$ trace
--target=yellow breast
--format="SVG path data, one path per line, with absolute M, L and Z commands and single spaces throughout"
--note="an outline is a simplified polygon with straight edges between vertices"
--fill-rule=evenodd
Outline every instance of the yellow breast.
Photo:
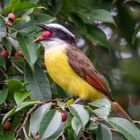
M 66 54 L 66 49 L 62 47 L 58 47 L 60 48 L 50 49 L 46 51 L 45 50 L 44 61 L 45 59 L 45 64 L 47 68 L 49 74 L 56 83 L 69 93 L 74 96 L 79 96 L 83 99 L 92 99 L 92 100 L 103 97 L 103 94 L 94 88 L 90 85 L 84 80 L 75 73 L 75 72 L 71 67 L 68 62 L 68 58 Z

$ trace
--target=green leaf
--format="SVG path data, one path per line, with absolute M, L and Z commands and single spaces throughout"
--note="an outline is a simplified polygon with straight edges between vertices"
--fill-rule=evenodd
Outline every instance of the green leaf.
M 96 136 L 96 140 L 112 140 L 112 136 L 111 132 L 108 127 L 103 124 L 99 124 L 98 127 Z
M 103 22 L 115 24 L 115 22 L 111 14 L 112 13 L 108 11 L 103 9 L 97 9 L 93 10 L 89 12 L 84 12 L 86 11 L 79 13 L 81 16 L 81 17 L 83 20 L 84 21 L 87 23 L 88 20 L 88 23 L 92 24 L 94 20 L 96 20 L 103 21 Z
M 109 48 L 110 45 L 109 44 L 107 40 L 107 38 L 104 32 L 100 29 L 92 25 L 88 24 L 86 24 L 87 30 L 87 34 L 88 32 L 87 36 L 93 43 L 93 39 L 97 41 L 97 43 L 98 43 L 103 46 L 107 48 Z
M 11 116 L 16 112 L 16 107 L 15 107 L 12 109 L 4 115 L 2 122 L 2 124 Z
M 29 100 L 31 101 L 26 101 L 19 104 L 12 109 L 7 113 L 5 115 L 2 121 L 3 124 L 4 122 L 4 121 L 18 111 L 28 106 L 32 106 L 31 105 L 39 103 L 39 101 L 35 101 Z
M 5 60 L 1 55 L 0 58 L 0 66 L 4 67 L 5 69 L 6 64 Z
M 93 110 L 93 114 L 94 113 L 98 116 L 102 118 L 107 119 L 108 115 L 109 117 L 110 111 L 108 108 L 99 108 L 101 109 L 97 109 Z
M 21 1 L 22 0 L 10 0 L 10 5 L 8 7 L 4 8 L 2 12 L 5 14 L 5 13 L 14 12 L 12 10 L 14 9 L 15 5 Z
M 140 138 L 140 131 L 135 125 L 131 123 L 127 120 L 122 118 L 114 117 L 113 117 L 109 119 L 109 122 L 111 126 L 119 132 L 128 140 L 139 140 Z
M 41 134 L 41 139 L 49 139 L 50 137 L 56 133 L 57 133 L 60 128 L 62 124 L 61 113 L 57 111 L 53 110 L 51 110 L 45 114 L 40 124 L 39 134 Z M 60 134 L 59 132 L 57 136 L 56 134 L 56 139 Z
M 18 80 L 12 79 L 10 80 L 8 80 L 7 83 L 8 88 L 10 92 L 14 93 L 14 92 L 18 91 L 23 88 L 23 83 Z
M 82 20 L 77 14 L 73 13 L 70 15 L 70 16 L 73 22 L 77 25 L 79 29 L 83 29 L 79 31 L 83 32 L 81 33 L 85 35 L 87 32 L 86 26 Z
M 20 2 L 16 4 L 14 8 L 14 11 L 19 11 L 32 8 L 36 8 L 40 6 L 39 5 L 34 3 L 28 2 Z
M 13 38 L 8 36 L 7 39 L 13 47 L 17 50 L 19 49 L 19 45 L 17 41 L 18 40 L 13 39 Z
M 19 43 L 24 56 L 25 56 L 26 59 L 28 63 L 31 67 L 33 70 L 34 66 L 35 62 L 36 62 L 38 57 L 38 53 L 34 43 L 32 43 L 33 39 L 32 37 L 25 33 L 19 33 L 18 31 L 17 35 L 17 39 Z
M 51 99 L 52 95 L 49 82 L 45 74 L 41 68 L 40 66 L 36 65 L 35 66 L 34 72 L 32 71 L 28 65 L 26 65 L 25 68 L 25 81 L 29 83 L 31 83 L 26 86 L 27 88 L 27 90 L 31 90 L 32 92 L 31 97 L 34 99 L 42 100 Z
M 74 116 L 72 120 L 71 124 L 72 122 L 72 127 L 76 134 L 77 136 L 82 128 L 82 125 L 80 121 L 75 117 Z
M 6 48 L 6 51 L 7 49 L 10 54 L 11 56 L 12 47 L 11 43 L 8 41 L 7 37 L 4 37 L 2 40 L 3 44 Z
M 16 102 L 18 104 L 24 101 L 24 99 L 26 99 L 31 93 L 31 91 L 21 91 L 19 92 L 15 92 L 14 97 L 14 99 Z
M 98 109 L 94 109 L 94 111 L 91 107 L 92 112 L 96 114 L 96 115 L 105 119 L 108 117 L 111 110 L 111 103 L 109 102 L 110 101 L 105 98 L 100 98 L 102 99 L 98 99 L 90 103 L 89 104 L 89 105 L 94 107 L 98 107 Z
M 119 19 L 118 17 L 119 22 L 118 26 L 122 29 L 123 37 L 124 35 L 126 40 L 131 48 L 132 46 L 133 48 L 133 36 L 135 32 L 135 21 L 133 19 L 132 15 L 130 13 L 129 9 L 126 7 L 122 5 L 120 6 L 118 6 L 118 15 Z
M 46 14 L 38 13 L 36 14 L 31 14 L 31 18 L 33 23 L 37 23 L 37 22 L 45 24 L 49 23 L 55 20 L 56 20 L 56 18 Z
M 32 106 L 31 105 L 39 103 L 41 101 L 37 101 L 33 100 L 34 101 L 31 100 L 29 101 L 25 101 L 17 105 L 16 110 L 16 112 L 28 106 Z
M 49 110 L 51 107 L 52 103 L 47 103 L 41 106 L 32 113 L 30 121 L 30 131 L 33 136 L 35 136 L 39 130 L 41 121 L 44 116 Z
M 100 98 L 102 99 L 98 99 L 88 104 L 94 107 L 102 108 L 103 107 L 111 109 L 111 104 L 109 100 L 105 98 Z
M 40 7 L 40 6 L 34 3 L 28 2 L 22 2 L 16 1 L 14 4 L 7 7 L 2 11 L 4 15 L 5 14 L 11 12 L 19 11 L 27 9 Z
M 77 104 L 73 104 L 69 106 L 70 111 L 73 115 L 74 116 L 79 120 L 82 125 L 83 129 L 88 122 L 89 120 L 89 115 L 87 111 L 84 107 L 85 106 Z
M 14 132 L 10 131 L 5 132 L 7 131 L 5 131 L 2 136 L 1 134 L 0 136 L 0 140 L 14 140 L 14 136 L 15 136 Z
M 8 94 L 8 89 L 3 89 L 5 90 L 0 90 L 0 105 L 5 102 L 6 98 Z

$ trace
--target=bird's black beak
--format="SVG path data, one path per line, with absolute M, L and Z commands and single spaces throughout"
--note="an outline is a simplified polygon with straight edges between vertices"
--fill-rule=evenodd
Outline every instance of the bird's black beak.
M 47 30 L 48 28 L 45 24 L 37 23 L 36 25 L 43 29 L 43 30 Z M 38 42 L 42 40 L 43 40 L 42 36 L 40 36 L 36 38 L 33 42 L 34 43 Z
M 45 25 L 45 24 L 37 23 L 39 24 L 35 24 L 44 30 L 48 30 L 48 26 Z

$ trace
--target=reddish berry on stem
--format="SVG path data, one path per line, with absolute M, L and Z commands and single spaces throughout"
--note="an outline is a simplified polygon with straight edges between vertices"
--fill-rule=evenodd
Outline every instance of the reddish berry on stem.
M 0 56 L 5 57 L 3 58 L 8 58 L 9 56 L 9 52 L 6 50 L 4 50 L 0 52 Z
M 22 51 L 23 50 L 18 50 L 17 52 L 16 50 L 15 56 L 23 56 Z
M 16 18 L 16 14 L 14 13 L 9 13 L 8 15 L 8 19 L 13 22 L 14 22 Z
M 3 125 L 3 129 L 8 130 L 10 130 L 12 126 L 11 122 L 7 120 L 6 120 Z
M 40 134 L 38 132 L 35 136 L 35 140 L 40 140 Z
M 52 36 L 52 32 L 48 31 L 44 31 L 43 33 L 42 31 L 42 35 L 43 39 L 48 38 L 50 38 Z
M 67 120 L 67 114 L 65 112 L 61 112 L 62 119 L 62 123 L 63 122 Z

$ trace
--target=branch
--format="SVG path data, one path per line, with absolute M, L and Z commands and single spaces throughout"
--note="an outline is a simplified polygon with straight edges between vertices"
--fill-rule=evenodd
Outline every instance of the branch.
M 134 125 L 135 124 L 139 124 L 140 126 L 140 121 L 133 120 Z
M 23 129 L 24 135 L 26 140 L 29 140 L 28 135 L 27 135 L 25 127 L 23 127 Z
M 22 74 L 24 74 L 22 70 L 11 60 L 10 61 L 12 65 L 16 70 Z
M 0 69 L 0 70 L 6 79 L 8 78 L 8 76 L 5 71 L 1 68 Z M 0 83 L 2 83 L 1 81 Z
M 50 99 L 50 100 L 39 102 L 41 103 L 36 104 L 31 108 L 30 109 L 27 113 L 25 118 L 23 122 L 19 128 L 16 133 L 16 137 L 15 137 L 17 140 L 19 132 L 22 130 L 25 131 L 22 129 L 24 129 L 26 124 L 30 117 L 30 116 L 32 113 L 33 112 L 40 106 L 47 103 L 51 102 L 55 103 L 59 100 L 57 99 Z M 27 140 L 28 140 L 28 139 L 27 138 Z

